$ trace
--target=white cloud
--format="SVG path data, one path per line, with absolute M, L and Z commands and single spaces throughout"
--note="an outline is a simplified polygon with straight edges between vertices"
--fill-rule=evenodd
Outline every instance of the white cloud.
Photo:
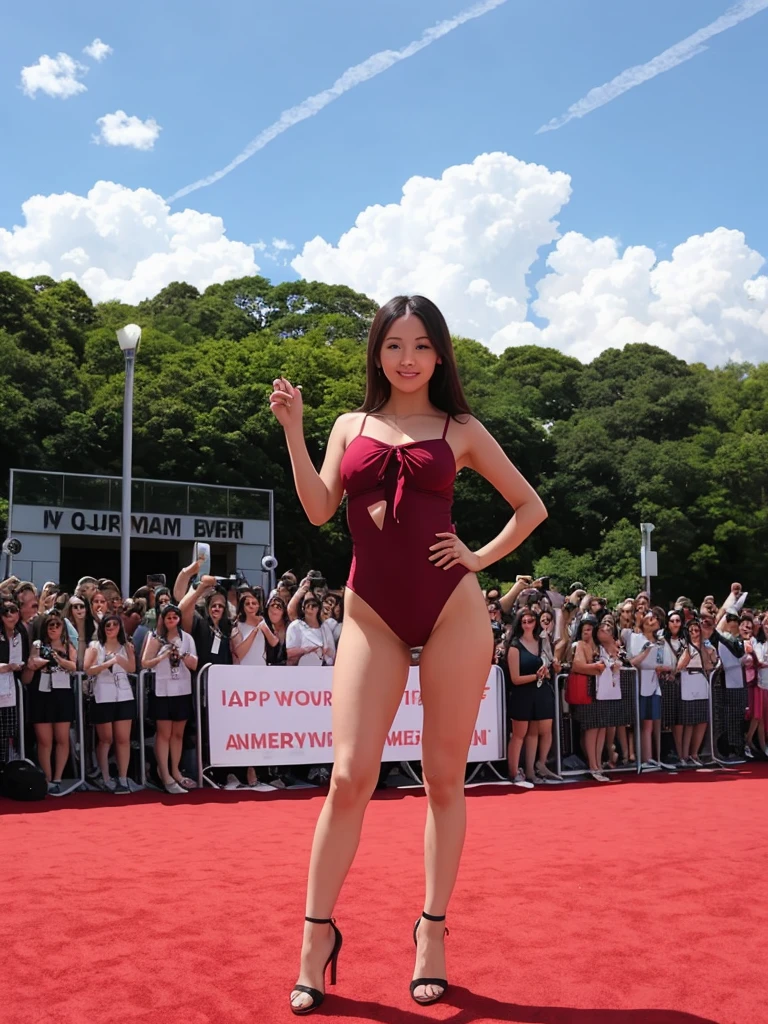
M 78 79 L 87 72 L 88 68 L 65 53 L 61 52 L 53 58 L 45 54 L 40 57 L 37 64 L 23 67 L 21 71 L 21 88 L 25 95 L 34 98 L 38 91 L 55 98 L 66 99 L 86 91 L 86 85 Z
M 575 118 L 580 118 L 617 98 L 624 93 L 668 71 L 706 51 L 705 42 L 717 35 L 724 32 L 768 8 L 768 0 L 739 0 L 717 19 L 667 49 L 646 63 L 630 67 L 608 82 L 594 88 L 584 97 L 571 106 L 564 115 L 553 119 L 538 129 L 538 134 L 560 128 Z
M 102 142 L 111 146 L 126 146 L 141 150 L 151 150 L 162 129 L 153 118 L 149 118 L 145 121 L 134 115 L 129 116 L 122 109 L 113 113 L 105 115 L 97 120 L 100 130 L 99 134 L 93 136 L 93 140 L 98 143 Z
M 82 51 L 96 61 L 101 62 L 109 55 L 113 53 L 113 48 L 97 37 L 87 46 Z
M 295 249 L 294 245 L 285 239 L 273 238 L 272 243 L 273 250 L 282 251 L 290 251 Z
M 25 223 L 10 230 L 0 229 L 0 268 L 24 277 L 45 273 L 56 279 L 71 278 L 78 282 L 95 302 L 114 298 L 131 304 L 153 295 L 174 280 L 185 281 L 202 289 L 229 279 L 256 274 L 259 270 L 251 246 L 227 238 L 221 218 L 189 209 L 172 214 L 165 199 L 148 189 L 130 189 L 108 181 L 98 181 L 85 197 L 70 193 L 32 196 L 22 206 Z
M 723 227 L 680 243 L 663 262 L 649 246 L 628 246 L 622 250 L 613 238 L 591 239 L 572 231 L 559 240 L 547 259 L 548 270 L 535 286 L 536 297 L 529 308 L 544 325 L 528 321 L 529 295 L 526 279 L 542 248 L 558 238 L 556 218 L 570 197 L 570 177 L 501 153 L 483 154 L 471 164 L 451 167 L 438 179 L 415 177 L 406 182 L 400 203 L 366 208 L 335 246 L 318 237 L 306 243 L 291 265 L 304 277 L 351 286 L 383 302 L 396 293 L 425 293 L 441 306 L 454 333 L 478 338 L 498 352 L 511 345 L 536 344 L 551 346 L 586 361 L 608 348 L 642 341 L 658 345 L 686 359 L 721 365 L 729 359 L 768 360 L 768 276 L 756 276 L 765 262 L 761 255 L 748 247 L 743 233 Z
M 570 177 L 542 166 L 525 163 L 503 153 L 479 155 L 472 164 L 449 167 L 439 179 L 413 177 L 404 184 L 401 202 L 366 208 L 335 246 L 318 237 L 306 243 L 291 265 L 305 278 L 347 284 L 383 302 L 398 292 L 421 292 L 435 299 L 456 332 L 487 340 L 510 321 L 523 321 L 527 313 L 527 274 L 541 247 L 551 244 L 559 236 L 555 217 L 570 197 Z

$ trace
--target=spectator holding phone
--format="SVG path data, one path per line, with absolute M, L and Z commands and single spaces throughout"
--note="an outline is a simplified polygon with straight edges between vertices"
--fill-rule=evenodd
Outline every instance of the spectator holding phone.
M 610 781 L 602 772 L 602 754 L 605 743 L 606 727 L 600 724 L 602 712 L 600 708 L 596 707 L 597 701 L 591 703 L 571 705 L 571 715 L 579 724 L 582 730 L 582 748 L 588 763 L 590 774 L 594 780 L 601 783 Z M 600 658 L 600 650 L 597 639 L 598 618 L 585 613 L 579 621 L 576 633 L 571 670 L 575 673 L 598 678 L 608 666 Z M 593 695 L 596 691 L 596 680 L 594 680 Z
M 197 652 L 191 635 L 181 629 L 181 617 L 178 607 L 167 602 L 158 613 L 157 633 L 147 640 L 142 661 L 143 668 L 155 670 L 155 682 L 150 704 L 150 716 L 156 721 L 155 754 L 159 777 L 168 793 L 179 795 L 196 786 L 194 781 L 184 776 L 180 769 L 185 726 L 192 713 L 192 673 L 198 668 Z
M 529 788 L 538 782 L 557 777 L 545 766 L 552 740 L 552 721 L 554 714 L 554 694 L 549 680 L 553 658 L 548 636 L 542 634 L 538 616 L 527 607 L 519 612 L 511 631 L 506 660 L 509 699 L 508 712 L 512 720 L 512 729 L 508 749 L 509 776 L 514 785 Z M 525 771 L 518 765 L 523 744 L 525 748 Z
M 92 643 L 85 655 L 84 669 L 89 678 L 93 700 L 90 710 L 90 720 L 97 732 L 96 755 L 104 785 L 118 796 L 130 794 L 127 777 L 130 754 L 131 724 L 136 715 L 136 702 L 128 674 L 136 672 L 136 659 L 134 649 L 126 636 L 121 618 L 109 611 L 99 623 L 97 640 Z M 114 745 L 118 770 L 118 783 L 112 784 L 109 768 L 109 750 Z
M 10 759 L 10 744 L 17 744 L 18 722 L 16 680 L 21 678 L 21 674 L 29 657 L 30 643 L 27 631 L 20 624 L 20 614 L 18 605 L 11 597 L 3 596 L 0 607 L 0 763 Z
M 287 666 L 287 633 L 289 622 L 286 603 L 277 593 L 273 593 L 268 602 L 267 609 L 267 624 L 278 640 L 277 645 L 269 645 L 265 650 L 267 664 L 273 666 Z
M 233 661 L 231 642 L 232 627 L 228 615 L 226 591 L 217 584 L 215 577 L 204 574 L 197 589 L 190 589 L 184 596 L 179 604 L 182 620 L 182 628 L 192 635 L 198 656 L 199 664 L 232 665 Z M 202 612 L 197 610 L 202 598 L 203 604 Z
M 655 723 L 661 721 L 661 694 L 660 677 L 674 668 L 672 651 L 661 633 L 662 624 L 658 610 L 647 610 L 643 616 L 643 633 L 631 635 L 627 653 L 631 665 L 638 669 L 640 690 L 641 746 L 642 767 L 647 768 L 661 766 L 660 744 L 657 739 L 656 758 L 654 755 Z
M 59 612 L 53 611 L 43 618 L 39 639 L 33 643 L 22 681 L 29 686 L 31 718 L 36 735 L 38 760 L 49 784 L 49 792 L 58 796 L 63 772 L 69 758 L 70 750 L 69 730 L 75 715 L 75 703 L 71 676 L 76 670 L 76 651 L 69 641 L 63 618 Z

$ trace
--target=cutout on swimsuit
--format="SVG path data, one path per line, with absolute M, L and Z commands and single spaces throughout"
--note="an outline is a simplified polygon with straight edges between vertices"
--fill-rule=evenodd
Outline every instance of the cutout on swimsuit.
M 380 500 L 367 507 L 367 510 L 377 528 L 381 531 L 384 527 L 388 501 L 384 500 Z

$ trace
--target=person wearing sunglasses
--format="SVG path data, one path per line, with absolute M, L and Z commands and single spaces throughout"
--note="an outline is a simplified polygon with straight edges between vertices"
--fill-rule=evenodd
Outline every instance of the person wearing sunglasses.
M 181 617 L 178 607 L 167 603 L 158 613 L 157 632 L 147 640 L 142 661 L 142 668 L 154 670 L 155 680 L 150 703 L 150 717 L 156 721 L 155 752 L 158 775 L 167 792 L 176 795 L 185 794 L 188 790 L 196 787 L 196 783 L 182 774 L 180 767 L 186 723 L 193 713 L 192 690 L 192 674 L 198 666 L 197 652 L 191 635 L 181 629 Z
M 232 665 L 233 661 L 231 642 L 232 625 L 228 615 L 226 591 L 223 587 L 218 586 L 215 577 L 204 575 L 196 589 L 190 588 L 179 603 L 182 629 L 193 637 L 200 664 Z
M 75 595 L 70 598 L 63 612 L 65 624 L 70 642 L 75 648 L 77 652 L 77 671 L 84 671 L 84 658 L 90 643 L 96 638 L 96 625 L 89 606 L 84 598 Z
M 12 599 L 4 597 L 0 606 L 0 763 L 11 759 L 11 746 L 15 748 L 18 742 L 17 679 L 21 679 L 21 674 L 29 657 L 30 644 L 27 631 L 20 626 L 20 611 L 18 606 Z
M 90 721 L 95 726 L 98 738 L 96 755 L 104 786 L 117 795 L 130 795 L 127 776 L 130 757 L 130 742 L 132 722 L 136 716 L 136 702 L 128 674 L 137 671 L 134 648 L 126 637 L 120 615 L 110 612 L 99 622 L 97 639 L 86 652 L 84 668 L 90 679 L 93 701 L 90 708 Z M 109 751 L 114 746 L 118 770 L 118 782 L 114 785 L 109 770 Z
M 333 665 L 335 660 L 336 646 L 330 624 L 320 622 L 320 600 L 310 591 L 303 598 L 299 607 L 299 617 L 290 623 L 286 636 L 288 665 Z
M 70 755 L 70 727 L 75 717 L 75 702 L 71 676 L 76 670 L 76 650 L 70 643 L 61 614 L 54 611 L 44 616 L 40 629 L 40 638 L 32 644 L 30 656 L 22 678 L 29 687 L 31 720 L 35 730 L 38 760 L 49 784 L 49 792 L 59 796 L 63 772 Z

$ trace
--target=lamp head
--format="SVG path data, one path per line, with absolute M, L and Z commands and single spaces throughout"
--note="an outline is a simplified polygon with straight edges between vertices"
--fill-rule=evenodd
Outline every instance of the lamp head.
M 134 351 L 138 350 L 141 337 L 141 329 L 138 325 L 130 324 L 116 331 L 119 346 L 123 352 Z

